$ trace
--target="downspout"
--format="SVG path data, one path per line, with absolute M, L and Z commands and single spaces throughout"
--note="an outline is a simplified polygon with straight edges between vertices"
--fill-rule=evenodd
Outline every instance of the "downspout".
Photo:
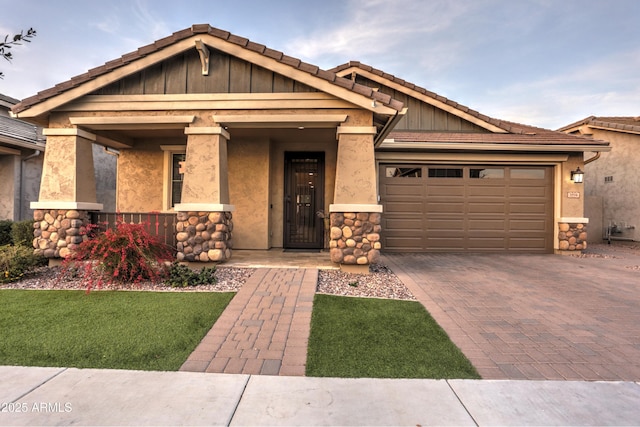
M 596 152 L 595 156 L 592 157 L 584 161 L 584 165 L 586 165 L 600 158 L 601 154 L 601 152 L 599 151 L 597 152 Z
M 19 183 L 19 187 L 18 191 L 19 197 L 19 202 L 18 217 L 21 221 L 23 217 L 23 181 L 24 179 L 23 174 L 24 168 L 23 163 L 33 158 L 37 157 L 41 154 L 41 150 L 34 150 L 34 153 L 26 157 L 21 158 L 19 174 L 20 178 Z

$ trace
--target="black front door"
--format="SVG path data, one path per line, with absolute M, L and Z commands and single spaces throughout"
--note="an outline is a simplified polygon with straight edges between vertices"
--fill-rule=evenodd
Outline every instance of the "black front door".
M 284 229 L 284 249 L 323 249 L 324 223 L 318 212 L 324 209 L 324 152 L 286 152 L 285 156 Z

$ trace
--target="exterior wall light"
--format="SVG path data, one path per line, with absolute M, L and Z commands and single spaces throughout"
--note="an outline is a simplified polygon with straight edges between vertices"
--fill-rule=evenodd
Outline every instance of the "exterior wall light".
M 575 183 L 583 183 L 584 177 L 584 172 L 579 169 L 581 168 L 577 167 L 577 169 L 575 171 L 571 171 L 571 180 Z

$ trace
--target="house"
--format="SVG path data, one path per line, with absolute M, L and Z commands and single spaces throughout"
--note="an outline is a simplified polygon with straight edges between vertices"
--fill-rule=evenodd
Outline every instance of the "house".
M 20 101 L 0 93 L 0 220 L 7 220 L 18 221 L 33 218 L 33 212 L 29 206 L 29 202 L 37 200 L 40 181 L 40 172 L 42 168 L 44 148 L 44 138 L 39 127 L 21 120 L 10 117 L 9 110 Z
M 603 239 L 640 241 L 640 193 L 636 185 L 640 180 L 640 172 L 637 166 L 640 161 L 638 150 L 640 143 L 640 117 L 599 117 L 591 116 L 558 130 L 573 135 L 579 135 L 609 142 L 611 148 L 610 152 L 595 153 L 585 161 L 585 213 L 592 218 L 590 240 L 597 242 Z
M 607 142 L 497 120 L 356 61 L 328 71 L 208 25 L 194 25 L 30 97 L 13 107 L 14 116 L 43 126 L 48 139 L 39 199 L 32 204 L 37 218 L 66 219 L 65 240 L 51 241 L 52 230 L 35 230 L 37 247 L 50 257 L 63 256 L 78 239 L 79 227 L 89 221 L 87 213 L 105 208 L 97 199 L 92 171 L 91 142 L 118 150 L 116 209 L 122 212 L 168 212 L 176 215 L 177 260 L 221 263 L 231 257 L 233 249 L 328 250 L 333 261 L 358 272 L 378 260 L 381 251 L 512 251 L 549 253 L 583 249 L 588 219 L 583 217 L 583 185 L 571 181 L 571 171 L 583 166 L 583 152 L 609 150 Z

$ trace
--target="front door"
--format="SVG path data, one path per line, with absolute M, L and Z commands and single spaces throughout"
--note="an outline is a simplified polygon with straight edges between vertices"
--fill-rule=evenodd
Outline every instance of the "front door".
M 284 231 L 284 249 L 323 249 L 324 225 L 323 218 L 317 214 L 324 209 L 324 152 L 286 152 L 285 157 Z

